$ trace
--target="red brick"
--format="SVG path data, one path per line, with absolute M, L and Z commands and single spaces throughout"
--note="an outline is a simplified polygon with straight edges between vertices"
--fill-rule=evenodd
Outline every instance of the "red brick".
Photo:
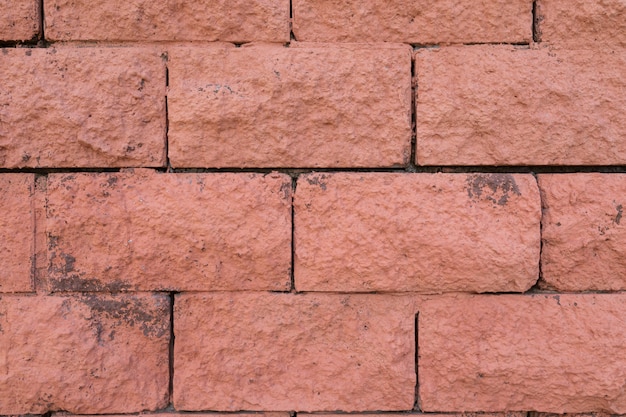
M 543 206 L 542 231 L 543 246 L 542 253 L 542 276 L 544 286 L 563 291 L 616 290 L 626 290 L 626 219 L 621 220 L 626 203 L 626 174 L 613 174 L 581 173 L 577 174 L 539 175 Z
M 411 60 L 409 46 L 359 46 L 343 47 L 300 45 L 288 48 L 277 45 L 261 45 L 239 48 L 221 46 L 177 49 L 170 52 L 170 91 L 168 95 L 169 125 L 169 149 L 172 166 L 179 167 L 373 167 L 403 165 L 409 161 L 411 132 Z
M 417 162 L 421 165 L 597 165 L 622 164 L 626 162 L 626 119 L 622 116 L 626 103 L 626 54 L 600 48 L 591 50 L 522 49 L 511 46 L 481 45 L 418 50 L 416 60 L 418 90 L 417 107 Z
M 136 172 L 88 174 L 50 174 L 48 184 L 47 226 L 50 287 L 51 291 L 184 290 L 288 290 L 290 286 L 291 242 L 291 178 L 281 174 L 160 174 L 150 170 L 134 170 Z
M 449 414 L 438 414 L 430 413 L 426 414 L 418 413 L 404 413 L 401 415 L 408 417 L 527 417 L 527 413 L 523 412 L 490 413 L 471 413 L 461 412 L 463 413 Z M 392 417 L 393 415 L 386 413 L 381 413 L 377 414 L 373 413 L 369 413 L 365 414 L 353 414 L 354 417 L 365 417 L 369 416 L 374 417 Z M 299 413 L 306 417 L 320 416 L 323 417 L 338 417 L 345 416 L 345 414 L 325 414 L 315 413 L 317 414 Z M 542 415 L 536 417 L 559 417 L 561 416 Z M 611 417 L 607 415 L 608 416 L 597 416 L 600 417 Z M 593 417 L 592 415 L 587 417 Z
M 26 292 L 34 290 L 32 273 L 34 248 L 34 211 L 33 204 L 34 174 L 0 174 L 0 240 L 0 292 Z
M 75 413 L 91 414 L 110 413 L 129 413 L 162 408 L 168 403 L 169 299 L 161 295 L 86 296 L 72 297 L 27 297 L 5 296 L 0 299 L 0 370 L 1 414 L 43 413 L 52 410 L 64 410 Z
M 40 28 L 40 13 L 38 0 L 0 0 L 0 10 L 2 10 L 0 17 L 0 40 L 10 40 L 19 41 L 32 40 L 38 36 Z
M 313 41 L 334 42 L 338 41 L 359 42 L 386 41 L 425 44 L 483 42 L 529 42 L 532 38 L 532 0 L 503 0 L 478 2 L 469 0 L 457 1 L 450 0 L 433 2 L 429 1 L 392 0 L 348 1 L 326 0 L 293 0 L 294 17 L 293 24 L 296 38 L 301 41 Z
M 176 297 L 174 315 L 175 329 L 173 406 L 178 410 L 275 410 L 320 411 L 410 410 L 413 406 L 415 385 L 414 316 L 413 301 L 406 297 L 383 295 L 366 295 L 263 293 L 180 294 Z
M 61 47 L 46 49 L 3 49 L 0 58 L 0 116 L 3 122 L 0 128 L 0 168 L 29 167 L 108 167 L 131 166 L 163 166 L 165 162 L 165 64 L 156 51 L 136 48 L 78 48 Z
M 539 33 L 542 41 L 565 46 L 578 48 L 582 46 L 591 48 L 595 50 L 613 46 L 618 48 L 626 46 L 626 2 L 618 0 L 587 1 L 583 0 L 537 0 L 537 10 L 539 18 Z M 617 53 L 624 53 L 618 50 Z
M 450 291 L 492 292 L 503 291 L 525 291 L 537 281 L 540 244 L 540 199 L 535 179 L 530 175 L 490 174 L 441 174 L 342 173 L 304 175 L 299 178 L 295 199 L 295 284 L 298 291 L 412 291 L 436 293 Z
M 476 411 L 539 410 L 552 413 L 599 411 L 626 413 L 626 394 L 623 388 L 626 377 L 626 335 L 622 320 L 626 312 L 626 296 L 619 294 L 595 294 L 573 295 L 546 294 L 529 296 L 515 295 L 452 297 L 423 302 L 418 319 L 419 356 L 418 363 L 420 405 L 423 411 Z
M 147 41 L 186 40 L 243 42 L 260 41 L 289 42 L 289 0 L 207 1 L 194 1 L 174 0 L 166 1 L 136 0 L 132 1 L 118 0 L 95 2 L 87 0 L 47 0 L 45 4 L 46 20 L 46 38 L 53 40 L 100 40 L 115 41 L 124 40 Z

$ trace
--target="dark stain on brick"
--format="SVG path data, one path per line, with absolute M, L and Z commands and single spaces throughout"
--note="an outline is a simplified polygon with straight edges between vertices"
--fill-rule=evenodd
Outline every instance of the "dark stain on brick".
M 85 278 L 76 273 L 71 275 L 64 275 L 50 279 L 50 285 L 53 292 L 105 292 L 116 293 L 131 290 L 131 285 L 126 282 L 119 280 L 114 280 L 106 283 L 94 278 Z
M 323 181 L 328 177 L 325 175 L 317 175 L 315 176 L 309 176 L 305 177 L 307 182 L 311 185 L 317 185 L 324 191 L 326 191 L 327 187 L 326 182 Z
M 486 200 L 498 205 L 505 206 L 512 195 L 521 196 L 520 190 L 512 174 L 473 174 L 467 176 L 467 191 L 469 198 L 475 201 L 482 200 Z
M 621 204 L 616 206 L 617 214 L 614 221 L 617 225 L 619 225 L 623 215 L 623 207 Z
M 100 344 L 104 343 L 103 334 L 108 331 L 109 340 L 113 340 L 115 336 L 115 328 L 122 326 L 138 327 L 146 337 L 159 338 L 169 335 L 169 302 L 166 297 L 156 295 L 157 301 L 154 305 L 148 299 L 144 299 L 131 295 L 110 296 L 90 295 L 84 295 L 78 300 L 90 308 L 92 314 L 90 319 L 92 328 Z

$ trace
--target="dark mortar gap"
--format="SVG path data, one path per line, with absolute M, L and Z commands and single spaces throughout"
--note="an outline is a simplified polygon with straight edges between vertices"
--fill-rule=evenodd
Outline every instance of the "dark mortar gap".
M 168 386 L 169 406 L 173 407 L 173 392 L 174 384 L 173 386 L 174 374 L 174 344 L 175 340 L 174 323 L 174 305 L 176 294 L 179 292 L 169 292 L 170 302 L 170 330 L 169 353 L 169 382 Z
M 415 316 L 414 333 L 415 355 L 415 376 L 416 376 L 414 404 L 413 411 L 421 412 L 420 408 L 419 387 L 419 369 L 418 365 L 419 357 L 419 350 L 418 352 L 419 347 L 418 343 L 419 337 L 418 331 L 419 329 L 418 325 L 419 321 L 419 312 Z
M 166 63 L 165 72 L 166 85 L 165 106 L 165 150 L 166 164 L 165 166 L 166 172 L 173 172 L 170 160 L 169 153 L 169 119 L 168 102 L 167 89 L 169 86 L 169 69 Z
M 417 172 L 417 168 L 415 164 L 416 156 L 416 139 L 417 135 L 416 128 L 416 110 L 417 88 L 416 68 L 415 57 L 413 56 L 411 60 L 411 136 L 410 151 L 409 160 L 407 163 L 406 171 L 411 172 Z
M 532 4 L 532 35 L 533 41 L 537 43 L 541 42 L 541 34 L 539 26 L 540 22 L 543 19 L 538 15 L 537 4 L 537 0 L 535 0 Z
M 295 285 L 295 208 L 294 201 L 296 189 L 297 185 L 298 175 L 292 175 L 291 178 L 292 182 L 291 205 L 291 257 L 290 280 L 290 292 L 296 292 Z
M 40 42 L 39 37 L 39 33 L 32 38 L 32 39 L 24 41 L 0 41 L 0 48 L 35 48 L 40 47 L 39 42 Z
M 45 44 L 45 30 L 44 26 L 45 21 L 44 8 L 44 0 L 40 0 L 39 5 L 39 23 L 40 27 L 39 34 L 39 40 L 43 41 Z
M 290 37 L 290 41 L 297 41 L 297 40 L 293 31 L 293 0 L 290 0 L 289 5 L 289 25 Z

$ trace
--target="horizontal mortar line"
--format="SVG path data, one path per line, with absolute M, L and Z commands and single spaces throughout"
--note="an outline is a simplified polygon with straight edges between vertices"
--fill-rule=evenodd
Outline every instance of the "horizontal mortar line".
M 626 290 L 597 290 L 575 291 L 543 290 L 534 289 L 523 292 L 487 292 L 481 293 L 465 291 L 433 292 L 411 291 L 285 291 L 263 290 L 175 290 L 177 291 L 149 290 L 119 291 L 115 292 L 105 290 L 101 291 L 55 291 L 40 293 L 29 292 L 13 293 L 0 293 L 0 297 L 21 296 L 33 297 L 40 296 L 74 296 L 97 295 L 129 295 L 156 294 L 169 295 L 174 292 L 177 295 L 188 294 L 192 295 L 197 294 L 282 294 L 305 295 L 339 295 L 343 296 L 352 295 L 375 295 L 398 296 L 422 296 L 433 297 L 467 295 L 495 296 L 508 295 L 528 296 L 539 295 L 573 295 L 596 294 L 612 294 L 617 295 L 626 294 Z
M 404 45 L 410 46 L 414 49 L 442 48 L 452 46 L 506 45 L 513 46 L 530 47 L 531 43 L 527 42 L 449 42 L 441 43 L 389 42 L 383 40 L 371 42 L 358 42 L 336 41 L 332 42 L 300 41 L 293 39 L 289 41 L 252 41 L 238 42 L 217 40 L 213 41 L 199 40 L 61 40 L 63 41 L 34 39 L 22 41 L 12 40 L 0 41 L 0 48 L 39 48 L 44 49 L 58 46 L 111 48 L 120 47 L 140 47 L 173 46 L 185 47 L 190 46 L 207 46 L 217 44 L 228 44 L 238 47 L 255 44 L 274 45 L 289 48 L 293 42 L 303 45 L 311 45 L 321 49 L 332 48 L 334 44 L 343 47 L 350 45 L 355 47 L 366 46 L 383 46 L 390 47 Z
M 410 165 L 401 167 L 377 168 L 342 168 L 324 167 L 310 168 L 306 167 L 280 168 L 275 167 L 261 168 L 173 168 L 169 173 L 256 173 L 260 174 L 281 173 L 291 175 L 297 175 L 313 173 L 408 173 L 412 174 L 419 173 L 449 173 L 470 174 L 475 173 L 532 174 L 563 174 L 586 173 L 626 173 L 626 165 L 576 166 L 547 166 L 543 165 L 513 166 L 424 166 Z M 166 173 L 167 167 L 161 167 L 147 166 L 145 167 L 106 167 L 72 168 L 0 168 L 0 174 L 7 173 L 29 173 L 42 175 L 62 173 L 113 173 L 128 172 L 134 169 L 147 169 L 159 172 Z

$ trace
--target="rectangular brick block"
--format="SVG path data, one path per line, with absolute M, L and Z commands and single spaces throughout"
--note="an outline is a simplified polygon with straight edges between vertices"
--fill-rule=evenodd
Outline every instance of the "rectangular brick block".
M 298 291 L 413 291 L 435 293 L 450 291 L 490 292 L 507 291 L 525 291 L 537 281 L 540 245 L 540 200 L 536 180 L 530 175 L 492 174 L 411 174 L 379 173 L 306 174 L 299 178 L 295 195 L 295 286 Z
M 406 297 L 383 295 L 366 295 L 262 293 L 177 294 L 174 311 L 175 330 L 173 404 L 177 410 L 215 410 L 219 411 L 266 410 L 323 411 L 409 410 L 413 408 L 415 387 L 414 312 L 413 300 Z
M 38 35 L 40 30 L 40 8 L 38 0 L 0 0 L 0 9 L 2 12 L 0 15 L 0 40 L 7 41 L 23 41 L 35 39 Z
M 542 252 L 542 284 L 546 287 L 563 291 L 591 291 L 626 290 L 626 219 L 622 219 L 626 202 L 626 174 L 618 174 L 578 173 L 580 174 L 567 174 L 540 175 L 539 180 L 543 207 L 542 230 L 543 247 Z
M 4 296 L 0 298 L 0 414 L 44 413 L 50 410 L 64 410 L 74 413 L 90 414 L 113 413 L 129 413 L 162 408 L 168 404 L 168 350 L 170 334 L 169 297 L 162 295 L 136 295 L 119 296 L 79 295 L 75 297 L 30 297 Z
M 0 175 L 0 292 L 26 292 L 33 291 L 33 266 L 34 242 L 35 238 L 33 197 L 35 181 L 33 174 L 18 174 L 9 173 Z
M 622 294 L 592 294 L 570 295 L 546 294 L 529 296 L 515 295 L 452 297 L 429 300 L 421 305 L 418 321 L 418 365 L 420 403 L 422 411 L 474 411 L 539 410 L 552 413 L 599 411 L 614 413 L 626 413 L 626 394 L 623 389 L 626 378 L 626 331 L 622 322 L 626 312 L 626 296 Z
M 291 246 L 291 178 L 281 174 L 160 174 L 153 171 L 137 169 L 133 172 L 89 174 L 50 174 L 48 182 L 47 228 L 50 290 L 55 291 L 185 290 L 288 290 L 290 286 Z
M 481 45 L 419 50 L 416 55 L 417 91 L 417 148 L 416 161 L 421 165 L 601 165 L 624 164 L 626 160 L 626 119 L 622 116 L 626 103 L 626 54 L 600 48 L 591 50 L 521 49 L 510 46 Z
M 221 45 L 201 48 L 183 48 L 171 50 L 169 63 L 170 87 L 168 96 L 169 124 L 169 152 L 172 165 L 176 167 L 366 167 L 399 166 L 407 163 L 410 157 L 411 123 L 411 59 L 409 46 L 370 46 L 364 47 L 302 46 L 287 48 L 277 45 L 261 45 L 238 48 Z
M 51 0 L 45 2 L 45 26 L 46 37 L 51 40 L 164 41 L 170 40 L 183 41 L 209 41 L 248 42 L 254 41 L 281 42 L 289 42 L 289 0 L 211 1 L 207 0 L 195 1 L 175 0 L 163 1 L 141 0 L 128 1 L 118 0 L 102 2 L 94 2 L 87 0 Z
M 539 34 L 542 41 L 577 48 L 582 46 L 597 49 L 611 47 L 626 47 L 626 2 L 622 0 L 587 1 L 583 0 L 537 0 L 537 13 L 539 20 Z M 617 49 L 617 53 L 624 53 Z
M 502 42 L 529 42 L 532 38 L 532 0 L 454 1 L 450 0 L 433 2 L 429 1 L 389 0 L 358 1 L 316 0 L 293 0 L 293 28 L 296 38 L 301 41 L 311 41 L 334 42 L 340 41 L 357 42 L 373 42 L 380 41 L 425 44 L 448 43 Z
M 78 48 L 61 47 L 46 49 L 2 49 L 0 58 L 0 168 L 30 167 L 90 167 L 161 166 L 165 165 L 165 64 L 155 49 L 125 48 Z

